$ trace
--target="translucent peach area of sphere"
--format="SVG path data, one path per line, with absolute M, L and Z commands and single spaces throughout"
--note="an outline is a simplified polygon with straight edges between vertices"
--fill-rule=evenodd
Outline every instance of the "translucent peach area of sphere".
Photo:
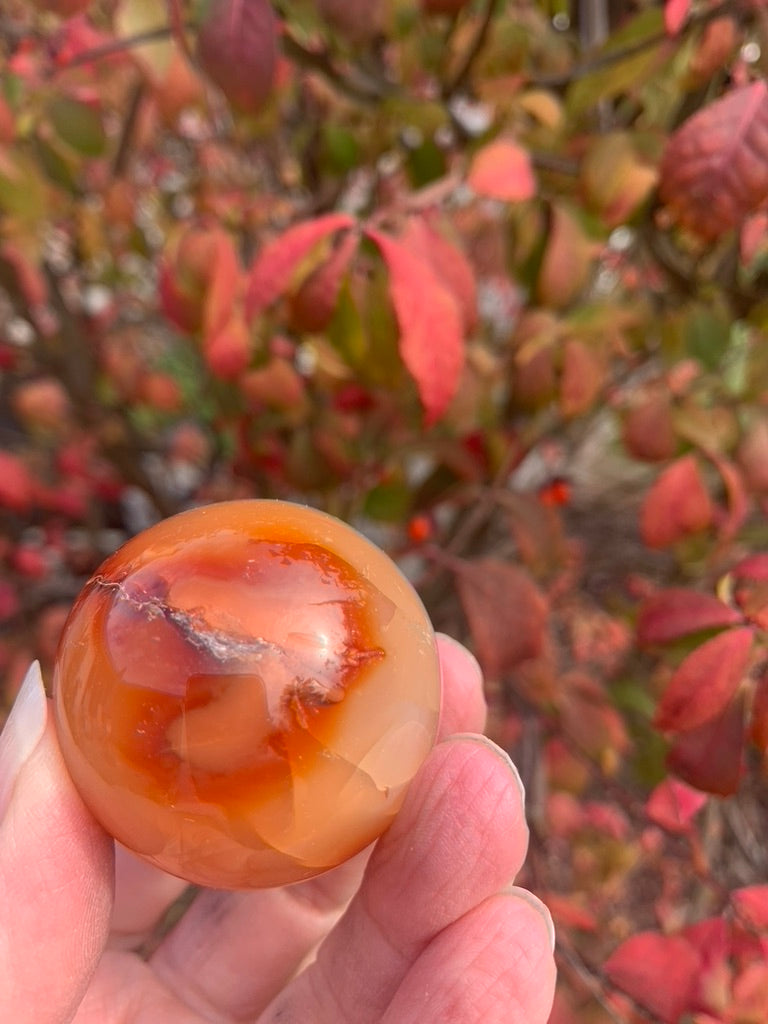
M 161 868 L 199 884 L 223 888 L 267 887 L 302 880 L 343 862 L 381 834 L 399 808 L 407 786 L 435 741 L 440 703 L 439 670 L 432 629 L 418 596 L 390 559 L 357 532 L 329 516 L 301 506 L 271 501 L 239 501 L 204 507 L 168 519 L 135 538 L 106 561 L 80 594 L 65 627 L 55 669 L 54 702 L 63 754 L 76 785 L 97 818 L 121 842 Z

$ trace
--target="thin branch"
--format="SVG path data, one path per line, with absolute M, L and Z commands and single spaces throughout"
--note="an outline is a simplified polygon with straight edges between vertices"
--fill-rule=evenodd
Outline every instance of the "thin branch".
M 166 0 L 166 5 L 169 23 L 174 40 L 180 51 L 191 64 L 195 63 L 190 49 L 186 33 L 189 26 L 185 22 L 180 0 Z
M 470 44 L 458 69 L 453 78 L 445 87 L 443 92 L 444 98 L 448 99 L 465 86 L 471 75 L 474 64 L 487 42 L 496 8 L 496 0 L 487 0 L 485 12 L 475 37 Z
M 378 103 L 387 95 L 393 92 L 394 88 L 391 84 L 378 79 L 375 80 L 358 68 L 340 68 L 334 62 L 328 49 L 310 49 L 304 45 L 285 27 L 282 36 L 282 47 L 285 54 L 303 67 L 316 71 L 331 82 L 341 92 L 353 100 L 368 104 Z
M 606 998 L 603 985 L 599 977 L 586 963 L 574 947 L 563 941 L 562 937 L 558 937 L 557 953 L 561 961 L 580 981 L 610 1019 L 617 1024 L 627 1024 L 627 1018 L 611 1007 Z
M 551 88 L 564 87 L 595 72 L 602 70 L 641 54 L 647 50 L 666 42 L 678 45 L 684 40 L 683 32 L 674 38 L 665 31 L 660 31 L 620 49 L 603 52 L 594 57 L 579 64 L 566 73 L 531 75 L 528 79 L 529 83 L 538 87 Z M 706 24 L 722 16 L 733 8 L 732 0 L 727 0 L 716 7 L 691 16 L 684 26 L 686 31 Z
M 57 65 L 50 72 L 50 76 L 75 68 L 79 67 L 126 52 L 142 45 L 167 39 L 173 35 L 173 29 L 169 24 L 132 36 L 114 40 L 99 46 L 80 52 L 65 62 Z
M 112 179 L 121 178 L 126 172 L 139 115 L 146 90 L 145 82 L 142 77 L 135 85 L 130 96 L 127 112 L 123 121 L 118 146 L 112 164 Z

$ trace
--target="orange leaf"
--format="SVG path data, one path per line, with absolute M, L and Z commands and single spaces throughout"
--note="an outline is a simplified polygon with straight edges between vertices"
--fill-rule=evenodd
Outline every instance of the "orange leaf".
M 433 424 L 446 410 L 457 390 L 464 361 L 464 340 L 460 313 L 456 301 L 439 280 L 428 263 L 414 255 L 407 246 L 385 234 L 368 228 L 365 233 L 380 249 L 390 275 L 390 293 L 400 329 L 399 350 L 403 363 L 415 382 L 424 408 L 427 426 Z
M 604 972 L 611 982 L 633 998 L 639 1005 L 668 1024 L 677 1024 L 690 1005 L 696 986 L 697 975 L 700 967 L 699 956 L 687 940 L 679 936 L 665 936 L 655 932 L 642 932 L 633 936 L 620 945 L 604 964 Z
M 483 197 L 512 202 L 519 202 L 532 198 L 536 193 L 536 183 L 529 155 L 526 150 L 510 140 L 496 140 L 479 150 L 475 156 L 468 174 L 467 182 L 476 194 Z
M 675 454 L 677 446 L 677 438 L 674 427 L 670 397 L 668 391 L 644 395 L 627 413 L 623 424 L 622 435 L 624 444 L 629 454 L 634 458 L 649 461 L 665 461 Z
M 605 379 L 605 369 L 602 361 L 593 348 L 577 338 L 570 338 L 565 341 L 562 354 L 562 362 L 559 403 L 561 415 L 565 418 L 571 418 L 587 412 L 597 398 Z
M 763 79 L 733 90 L 724 97 L 706 106 L 691 117 L 673 134 L 665 150 L 661 169 L 660 196 L 683 226 L 704 240 L 711 241 L 739 225 L 768 198 L 768 86 Z
M 697 461 L 692 454 L 677 460 L 662 472 L 645 497 L 640 516 L 640 529 L 644 542 L 651 548 L 662 548 L 675 543 L 687 535 L 704 529 L 711 523 L 713 516 L 712 502 L 704 485 Z
M 18 245 L 13 242 L 5 241 L 0 244 L 0 264 L 6 264 L 14 277 L 14 283 L 23 297 L 27 305 L 32 308 L 44 305 L 48 299 L 48 289 L 46 280 L 36 264 L 29 259 Z
M 539 271 L 536 289 L 538 300 L 544 305 L 559 309 L 567 306 L 578 298 L 586 286 L 594 264 L 597 249 L 587 236 L 573 212 L 563 203 L 552 204 L 546 247 Z
M 246 319 L 250 320 L 273 303 L 288 290 L 297 267 L 316 245 L 331 234 L 354 225 L 354 218 L 344 213 L 333 213 L 294 225 L 263 248 L 256 258 L 249 272 L 245 300 Z
M 645 647 L 668 643 L 700 631 L 728 627 L 743 621 L 738 611 L 727 606 L 714 596 L 683 588 L 668 588 L 658 592 L 648 599 L 641 608 L 636 627 L 638 644 Z
M 684 659 L 673 675 L 662 697 L 655 716 L 655 725 L 663 731 L 686 731 L 697 728 L 721 714 L 736 692 L 748 668 L 754 634 L 749 627 L 731 629 L 703 643 Z
M 507 674 L 523 661 L 540 656 L 543 650 L 548 609 L 547 601 L 527 573 L 516 566 L 491 558 L 463 563 L 456 577 L 458 593 L 469 624 L 475 651 L 489 679 L 499 679 Z
M 233 379 L 239 376 L 249 364 L 253 346 L 252 337 L 241 315 L 234 314 L 221 329 L 206 336 L 203 342 L 204 357 L 209 370 L 216 377 L 222 379 Z
M 667 764 L 670 770 L 695 788 L 721 796 L 729 796 L 737 793 L 742 773 L 742 763 L 744 743 L 744 700 L 742 694 L 729 703 L 719 716 L 694 729 L 676 735 L 667 757 Z
M 274 82 L 278 51 L 277 45 L 278 25 L 271 4 L 266 0 L 212 0 L 198 29 L 198 59 L 203 70 L 220 89 L 232 106 L 244 112 L 255 113 L 262 108 L 269 96 Z

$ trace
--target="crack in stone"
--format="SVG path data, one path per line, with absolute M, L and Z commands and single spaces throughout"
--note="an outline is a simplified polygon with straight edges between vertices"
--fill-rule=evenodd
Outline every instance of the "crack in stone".
M 95 577 L 92 582 L 97 586 L 117 591 L 119 597 L 148 619 L 161 618 L 173 625 L 189 643 L 221 662 L 259 658 L 268 653 L 284 657 L 287 653 L 283 646 L 260 637 L 249 637 L 239 636 L 213 629 L 199 612 L 186 612 L 168 605 L 161 597 L 150 594 L 140 595 L 129 593 L 122 582 Z

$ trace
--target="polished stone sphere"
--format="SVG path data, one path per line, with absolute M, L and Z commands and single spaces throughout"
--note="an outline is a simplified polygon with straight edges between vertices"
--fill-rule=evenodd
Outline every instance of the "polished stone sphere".
M 167 519 L 134 538 L 104 562 L 76 600 L 63 632 L 54 674 L 54 705 L 61 747 L 68 769 L 85 802 L 110 835 L 158 867 L 198 884 L 222 888 L 261 888 L 294 882 L 330 869 L 361 850 L 384 831 L 399 808 L 408 785 L 436 739 L 440 699 L 440 675 L 432 626 L 415 591 L 389 558 L 355 530 L 322 512 L 286 502 L 247 499 L 198 508 Z

